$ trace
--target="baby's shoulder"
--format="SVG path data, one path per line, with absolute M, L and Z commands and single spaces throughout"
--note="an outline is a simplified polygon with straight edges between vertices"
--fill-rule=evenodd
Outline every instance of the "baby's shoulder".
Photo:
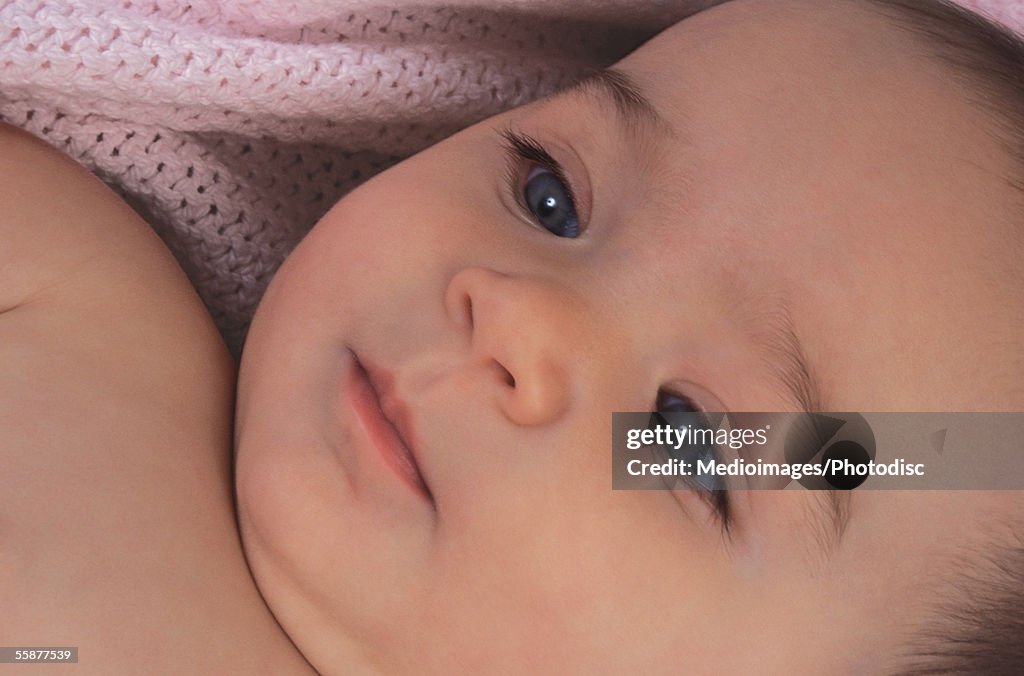
M 176 446 L 175 430 L 188 431 L 215 426 L 218 445 L 224 442 L 229 430 L 234 367 L 203 305 L 168 250 L 143 220 L 102 182 L 65 155 L 22 131 L 0 124 L 0 441 L 0 461 L 41 468 L 47 453 L 71 462 L 87 453 L 104 454 L 109 461 L 116 448 L 135 445 L 135 453 L 145 452 L 140 444 L 159 429 L 167 446 Z M 0 517 L 10 506 L 0 491 Z
M 205 352 L 214 359 L 210 369 L 226 371 L 230 379 L 231 362 L 200 300 L 176 262 L 150 227 L 117 195 L 72 159 L 24 131 L 0 123 L 0 320 L 12 331 L 24 331 L 29 324 L 40 324 L 31 341 L 39 346 L 60 346 L 104 362 L 109 359 L 140 367 L 134 360 L 145 354 L 145 363 L 155 365 L 166 359 L 180 363 L 175 353 Z
M 120 198 L 75 162 L 25 133 L 0 125 L 0 477 L 0 596 L 4 601 L 0 632 L 9 645 L 78 645 L 86 671 L 216 671 L 246 652 L 231 637 L 263 640 L 294 662 L 294 652 L 270 620 L 246 571 L 233 516 L 230 468 L 234 365 L 198 296 L 160 239 Z

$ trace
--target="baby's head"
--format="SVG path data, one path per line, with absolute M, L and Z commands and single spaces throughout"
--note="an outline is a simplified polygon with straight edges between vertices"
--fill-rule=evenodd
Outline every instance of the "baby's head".
M 891 670 L 927 631 L 943 602 L 959 603 L 965 566 L 984 582 L 991 568 L 976 552 L 997 552 L 1015 541 L 1008 515 L 1021 501 L 1010 493 L 746 491 L 707 501 L 697 491 L 611 491 L 611 412 L 659 409 L 933 411 L 1024 410 L 1020 251 L 1021 163 L 1021 86 L 977 67 L 1004 53 L 1022 62 L 1019 46 L 984 48 L 988 34 L 929 2 L 882 3 L 871 0 L 737 0 L 692 16 L 574 89 L 479 123 L 367 182 L 328 213 L 286 262 L 269 288 L 248 336 L 240 376 L 236 440 L 240 522 L 254 576 L 281 625 L 314 666 L 326 673 L 387 672 L 826 672 Z

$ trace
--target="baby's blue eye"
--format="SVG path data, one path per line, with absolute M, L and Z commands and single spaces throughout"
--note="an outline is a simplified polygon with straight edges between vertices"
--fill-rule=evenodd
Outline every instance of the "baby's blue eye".
M 579 220 L 570 191 L 553 171 L 543 166 L 535 166 L 527 176 L 523 188 L 523 197 L 526 207 L 536 219 L 539 224 L 556 236 L 567 238 L 575 238 L 579 236 Z
M 669 424 L 682 427 L 693 426 L 704 428 L 709 427 L 707 419 L 698 405 L 688 398 L 665 389 L 659 389 L 655 404 L 655 418 L 662 424 Z M 674 449 L 671 454 L 691 462 L 713 460 L 717 459 L 713 445 L 688 443 L 678 449 Z M 661 414 L 674 414 L 667 418 Z
M 657 394 L 655 405 L 656 412 L 651 417 L 661 423 L 670 422 L 660 414 L 686 414 L 684 418 L 677 418 L 676 422 L 686 421 L 685 425 L 707 429 L 712 427 L 700 406 L 688 398 L 666 389 L 660 389 Z M 702 497 L 716 512 L 724 530 L 728 531 L 731 520 L 731 511 L 726 483 L 722 478 L 715 475 L 695 475 L 686 480 L 698 490 Z M 702 436 L 700 442 L 683 445 L 680 449 L 669 450 L 669 455 L 688 462 L 693 466 L 698 462 L 721 461 L 714 443 L 705 443 Z
M 501 132 L 506 153 L 506 181 L 512 197 L 530 219 L 556 236 L 563 238 L 578 238 L 582 229 L 577 211 L 576 201 L 571 184 L 560 164 L 537 139 L 509 128 Z

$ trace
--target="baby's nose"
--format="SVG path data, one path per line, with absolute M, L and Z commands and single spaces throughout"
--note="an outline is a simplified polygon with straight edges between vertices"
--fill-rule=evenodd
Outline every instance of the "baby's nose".
M 570 404 L 572 374 L 566 351 L 572 349 L 574 332 L 579 328 L 576 319 L 579 313 L 569 293 L 552 283 L 534 278 L 514 276 L 479 267 L 460 270 L 452 279 L 446 291 L 445 302 L 447 313 L 467 337 L 472 361 L 485 371 L 488 388 L 507 418 L 518 425 L 538 426 L 559 420 Z

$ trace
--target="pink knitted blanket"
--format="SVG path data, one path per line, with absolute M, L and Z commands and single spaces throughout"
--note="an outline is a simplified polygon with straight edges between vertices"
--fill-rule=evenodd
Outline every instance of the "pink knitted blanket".
M 0 118 L 34 133 L 73 156 L 117 190 L 159 232 L 197 288 L 236 355 L 256 305 L 268 281 L 289 250 L 339 197 L 378 171 L 466 125 L 559 88 L 589 68 L 612 62 L 655 32 L 715 0 L 448 0 L 443 3 L 359 0 L 0 0 Z M 986 12 L 1010 26 L 1024 27 L 1024 8 L 1019 0 L 963 0 L 963 4 Z

